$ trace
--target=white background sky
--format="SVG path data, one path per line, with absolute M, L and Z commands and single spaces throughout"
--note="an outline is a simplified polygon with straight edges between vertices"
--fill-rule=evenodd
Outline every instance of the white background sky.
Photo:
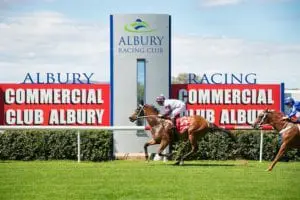
M 162 2 L 158 0 L 148 1 L 131 0 L 127 1 L 106 0 L 102 1 L 90 0 L 83 1 L 75 0 L 0 0 L 0 82 L 22 82 L 27 72 L 33 73 L 38 72 L 91 72 L 95 73 L 93 81 L 109 81 L 109 15 L 116 13 L 164 13 L 172 15 L 172 75 L 189 72 L 198 74 L 219 72 L 224 73 L 248 73 L 252 72 L 257 74 L 258 83 L 277 83 L 284 82 L 287 88 L 300 88 L 300 1 L 294 0 L 194 0 L 187 1 L 167 0 Z

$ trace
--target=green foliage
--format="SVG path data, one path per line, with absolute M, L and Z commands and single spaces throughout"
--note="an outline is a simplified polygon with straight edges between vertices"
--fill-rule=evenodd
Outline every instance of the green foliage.
M 232 131 L 236 138 L 236 141 L 234 141 L 228 136 L 220 132 L 210 133 L 206 134 L 203 138 L 198 139 L 198 152 L 190 156 L 188 159 L 193 160 L 221 160 L 236 159 L 259 160 L 260 130 L 240 130 L 238 131 Z M 273 160 L 278 152 L 280 146 L 279 141 L 279 134 L 274 131 L 264 131 L 263 150 L 263 160 Z M 191 150 L 191 146 L 188 142 L 187 146 L 182 140 L 188 139 L 183 137 L 181 140 L 175 144 L 174 148 L 176 152 L 174 159 L 179 158 L 181 152 L 187 153 Z M 289 149 L 285 154 L 284 158 L 290 160 L 300 161 L 300 149 Z
M 77 133 L 74 131 L 7 131 L 0 134 L 0 160 L 65 160 L 77 160 Z M 233 141 L 229 136 L 221 132 L 209 133 L 198 140 L 198 152 L 188 158 L 191 160 L 223 160 L 236 159 L 259 160 L 260 131 L 255 130 L 251 131 L 240 131 L 233 131 L 237 141 Z M 113 141 L 112 132 L 106 131 L 86 131 L 81 133 L 81 159 L 92 161 L 104 161 L 112 159 L 113 145 Z M 273 160 L 279 148 L 279 134 L 273 131 L 264 132 L 263 155 L 263 160 Z M 190 144 L 185 145 L 184 141 L 186 134 L 180 141 L 175 144 L 174 148 L 176 152 L 175 159 L 179 157 L 181 150 L 185 153 L 189 152 L 191 148 Z M 283 158 L 286 160 L 291 160 L 300 161 L 300 150 L 290 148 Z
M 5 160 L 45 160 L 60 159 L 77 160 L 77 133 L 74 131 L 6 131 L 0 135 L 0 159 Z M 81 146 L 82 160 L 98 161 L 109 160 L 112 154 L 112 133 L 107 131 L 86 131 L 81 133 Z
M 171 84 L 187 84 L 189 81 L 189 73 L 179 73 L 176 77 L 172 76 L 171 82 L 173 83 Z M 201 77 L 197 75 L 196 74 L 195 80 L 200 81 L 201 79 Z
M 144 95 L 145 91 L 145 86 L 138 82 L 137 85 L 137 99 L 139 103 L 144 100 L 145 94 Z
M 104 161 L 112 159 L 113 149 L 113 136 L 111 131 L 86 131 L 81 134 L 82 140 L 81 138 L 81 142 L 82 160 L 99 161 Z
M 172 77 L 172 81 L 171 79 L 172 84 L 184 84 L 188 83 L 188 73 L 179 73 L 178 76 L 174 77 Z

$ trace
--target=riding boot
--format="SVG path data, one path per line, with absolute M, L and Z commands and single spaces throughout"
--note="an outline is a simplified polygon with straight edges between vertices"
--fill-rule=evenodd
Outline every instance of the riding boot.
M 178 133 L 177 135 L 176 121 L 177 117 L 173 117 L 175 118 L 172 118 L 172 125 L 173 123 L 172 129 L 172 133 L 173 141 L 176 142 L 179 140 Z
M 173 159 L 173 152 L 175 148 L 175 144 L 179 139 L 176 129 L 176 126 L 174 126 L 173 120 L 172 118 L 173 127 L 172 125 L 171 132 L 171 141 L 169 145 L 169 154 L 168 159 Z
M 173 126 L 172 128 L 176 128 L 176 121 L 175 117 L 171 119 Z
M 174 126 L 176 130 L 176 121 L 178 117 L 179 119 L 179 115 L 178 115 L 176 116 L 173 118 L 172 119 L 173 128 Z

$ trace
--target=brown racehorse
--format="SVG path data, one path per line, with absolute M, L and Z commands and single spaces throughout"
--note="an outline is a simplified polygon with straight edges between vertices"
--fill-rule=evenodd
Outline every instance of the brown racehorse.
M 145 155 L 146 160 L 148 160 L 148 154 L 147 147 L 151 145 L 160 144 L 158 151 L 159 156 L 170 156 L 173 154 L 162 154 L 163 150 L 170 144 L 173 138 L 173 133 L 172 128 L 173 126 L 171 121 L 167 119 L 163 119 L 158 117 L 159 112 L 154 106 L 145 104 L 146 105 L 140 105 L 135 111 L 129 118 L 130 121 L 133 122 L 140 118 L 146 118 L 148 123 L 151 128 L 152 139 L 145 143 L 144 147 Z M 188 135 L 189 142 L 191 143 L 192 147 L 191 151 L 185 155 L 181 155 L 179 160 L 176 161 L 175 165 L 182 164 L 187 157 L 196 152 L 197 152 L 198 148 L 197 139 L 205 135 L 206 133 L 214 131 L 221 131 L 226 133 L 233 138 L 230 132 L 218 127 L 214 124 L 208 122 L 207 120 L 200 116 L 193 116 L 187 117 L 189 121 L 189 126 L 185 131 Z M 186 146 L 188 143 L 186 141 Z
M 275 158 L 272 163 L 267 170 L 271 171 L 280 158 L 281 158 L 288 148 L 300 148 L 300 126 L 299 124 L 295 124 L 287 120 L 281 120 L 284 115 L 283 113 L 275 111 L 266 110 L 259 114 L 253 125 L 254 128 L 258 128 L 264 124 L 268 124 L 270 125 L 281 134 L 282 140 L 282 142 L 279 150 Z

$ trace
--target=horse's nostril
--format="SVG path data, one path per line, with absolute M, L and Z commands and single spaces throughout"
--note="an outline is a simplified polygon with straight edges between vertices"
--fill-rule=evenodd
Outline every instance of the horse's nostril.
M 258 129 L 258 125 L 257 124 L 253 124 L 251 125 L 254 129 Z
M 133 117 L 129 117 L 130 122 L 131 122 L 135 121 Z

